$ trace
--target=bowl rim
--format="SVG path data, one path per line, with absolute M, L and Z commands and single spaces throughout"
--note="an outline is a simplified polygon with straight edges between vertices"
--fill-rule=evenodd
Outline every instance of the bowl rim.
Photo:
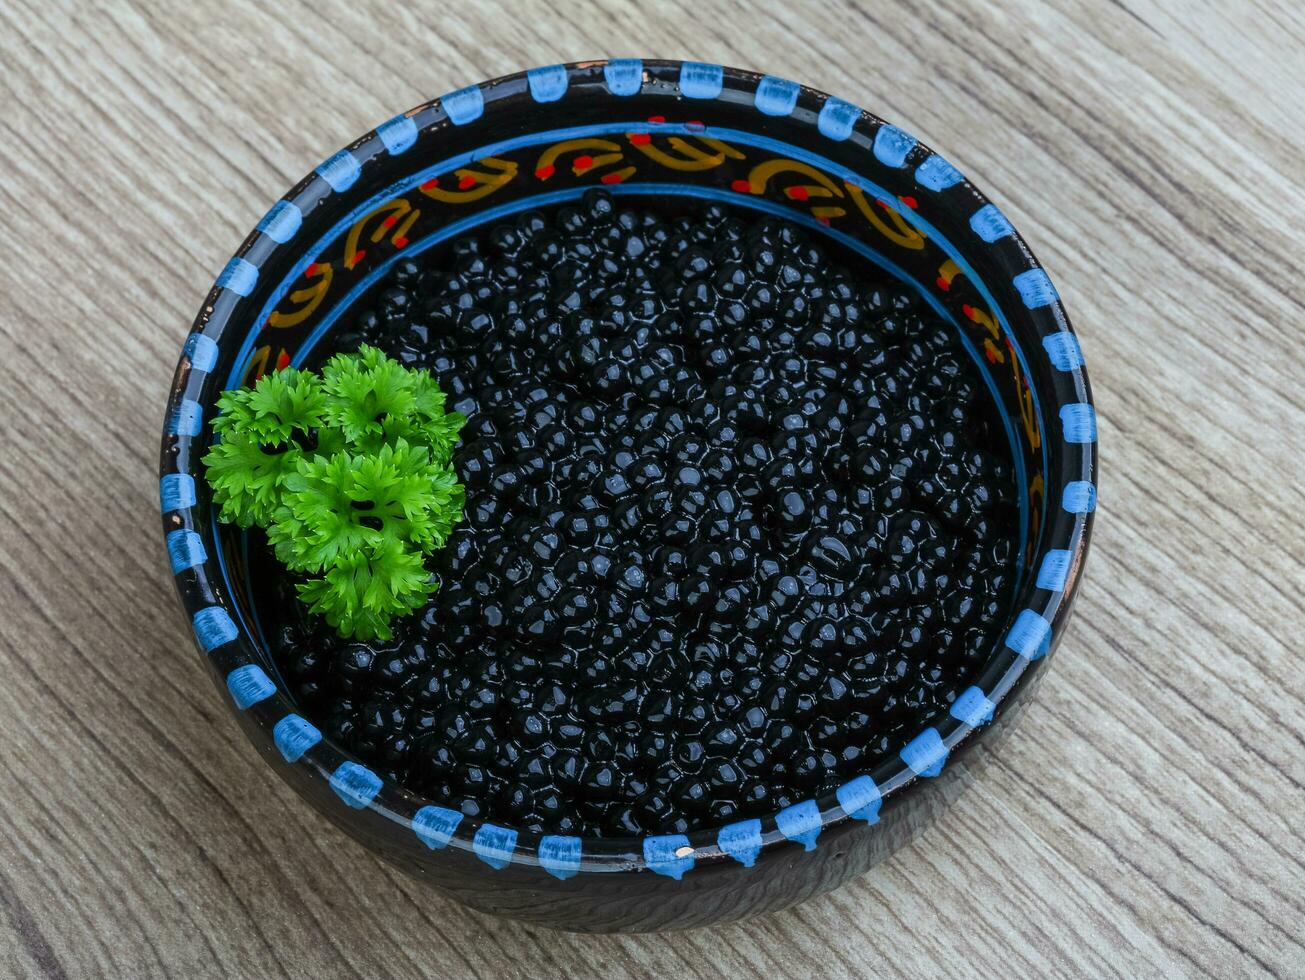
M 1080 347 L 1054 287 L 1015 228 L 954 166 L 909 135 L 859 107 L 776 76 L 697 62 L 625 58 L 587 61 L 530 69 L 457 90 L 396 116 L 327 159 L 273 206 L 219 275 L 186 340 L 167 400 L 160 471 L 160 499 L 167 550 L 182 605 L 192 624 L 195 644 L 228 692 L 231 711 L 253 715 L 264 753 L 328 781 L 341 806 L 331 817 L 346 827 L 359 811 L 372 811 L 430 848 L 470 851 L 489 868 L 536 865 L 561 880 L 577 873 L 651 871 L 677 879 L 696 868 L 735 861 L 748 867 L 794 845 L 811 851 L 821 833 L 856 821 L 878 823 L 881 805 L 903 797 L 976 742 L 1018 689 L 1041 669 L 1063 632 L 1079 584 L 1094 519 L 1097 478 L 1096 418 Z M 1052 419 L 1058 414 L 1062 487 L 1047 487 L 1046 518 L 1036 551 L 1043 558 L 1016 596 L 1006 634 L 982 675 L 951 705 L 947 734 L 931 724 L 877 770 L 852 778 L 831 796 L 809 799 L 765 816 L 691 832 L 616 839 L 533 833 L 462 816 L 381 777 L 324 737 L 259 666 L 256 641 L 244 628 L 234 601 L 204 575 L 208 557 L 196 528 L 208 522 L 190 470 L 190 446 L 203 433 L 203 407 L 194 397 L 218 359 L 218 340 L 239 299 L 250 292 L 259 265 L 277 250 L 292 249 L 302 211 L 351 186 L 362 168 L 409 148 L 421 132 L 471 123 L 482 125 L 505 100 L 531 99 L 542 107 L 565 98 L 572 80 L 601 69 L 604 101 L 638 93 L 653 83 L 672 84 L 683 98 L 748 97 L 761 115 L 793 114 L 800 96 L 815 139 L 853 140 L 877 156 L 885 142 L 904 147 L 898 167 L 909 157 L 922 195 L 962 188 L 974 213 L 998 218 L 1003 249 L 996 259 L 1023 303 L 1008 306 L 1009 320 L 1035 318 L 1030 334 L 1040 337 L 1053 384 L 1043 391 L 1042 437 L 1054 439 Z M 991 224 L 972 221 L 975 248 L 992 248 Z

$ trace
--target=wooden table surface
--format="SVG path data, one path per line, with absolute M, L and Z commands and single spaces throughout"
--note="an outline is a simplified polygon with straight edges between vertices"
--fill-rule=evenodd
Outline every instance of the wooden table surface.
M 1302 606 L 1305 315 L 1300 277 L 1305 246 L 1305 7 L 1287 0 L 1179 4 L 1156 0 L 907 3 L 571 0 L 566 3 L 148 3 L 6 0 L 0 10 L 0 976 L 56 977 L 657 976 L 1305 975 L 1305 617 Z M 798 908 L 736 926 L 663 936 L 573 937 L 485 917 L 423 892 L 309 811 L 256 757 L 215 695 L 178 612 L 158 530 L 156 457 L 165 389 L 190 320 L 218 269 L 270 202 L 327 154 L 398 110 L 455 87 L 529 66 L 598 55 L 701 58 L 794 77 L 875 110 L 946 154 L 1010 214 L 1054 277 L 1080 335 L 1098 400 L 1103 485 L 1093 550 L 1074 620 L 1025 723 L 957 804 L 920 840 L 854 884 Z

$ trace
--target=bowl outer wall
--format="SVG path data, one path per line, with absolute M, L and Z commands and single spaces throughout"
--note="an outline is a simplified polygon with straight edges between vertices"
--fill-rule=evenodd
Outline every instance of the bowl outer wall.
M 694 867 L 682 880 L 651 872 L 635 841 L 595 848 L 601 859 L 590 860 L 586 841 L 586 866 L 579 875 L 561 880 L 547 874 L 528 853 L 516 854 L 505 868 L 491 869 L 466 838 L 455 837 L 448 847 L 432 852 L 416 839 L 407 816 L 422 802 L 398 787 L 363 808 L 344 807 L 328 783 L 346 754 L 311 750 L 296 764 L 286 764 L 270 733 L 286 711 L 279 697 L 235 711 L 250 738 L 288 782 L 351 834 L 396 863 L 477 908 L 573 928 L 656 928 L 677 926 L 785 905 L 859 873 L 900 845 L 936 807 L 933 801 L 984 728 L 974 724 L 951 744 L 949 763 L 938 777 L 926 778 L 904 771 L 886 790 L 877 827 L 850 819 L 833 800 L 822 808 L 819 847 L 812 851 L 768 826 L 756 864 L 749 869 L 722 851 L 697 846 Z M 1078 582 L 1093 517 L 1081 514 L 1072 530 L 1073 560 L 1060 597 L 1050 607 L 1051 642 L 1040 654 L 1049 653 L 1060 637 Z M 985 731 L 998 730 L 1047 662 L 1040 656 L 992 681 L 997 721 Z M 176 582 L 184 604 L 191 613 L 232 602 L 219 583 L 179 574 Z M 170 428 L 183 399 L 196 395 L 196 363 L 189 345 L 175 378 L 168 416 Z M 191 469 L 189 441 L 170 432 L 164 438 L 162 472 L 166 476 Z M 191 514 L 165 511 L 165 530 L 204 529 L 206 497 L 200 485 Z M 217 286 L 195 324 L 203 336 L 232 304 L 229 287 Z M 742 100 L 768 83 L 755 73 L 724 71 L 725 94 Z M 479 86 L 492 107 L 491 92 L 520 100 L 530 85 L 523 74 Z M 228 695 L 231 657 L 198 643 L 223 693 Z M 320 173 L 314 171 L 286 198 L 302 201 L 316 194 L 330 206 Z M 663 82 L 683 74 L 679 62 L 643 62 L 645 79 Z M 824 95 L 802 88 L 796 108 L 813 116 L 828 102 Z M 857 120 L 857 135 L 870 145 L 886 126 L 867 114 Z M 1095 442 L 1072 474 L 1095 486 Z M 1063 446 L 1050 437 L 1048 474 L 1067 472 Z M 605 84 L 610 66 L 598 61 L 565 69 L 577 80 L 602 72 Z M 658 908 L 654 913 L 621 907 L 632 888 Z M 1076 402 L 1091 405 L 1085 376 L 1079 367 Z M 240 251 L 250 260 L 265 243 L 256 232 Z M 1047 309 L 1062 332 L 1069 329 L 1058 300 Z M 1012 233 L 1010 239 L 1023 255 L 1026 269 L 1038 268 L 1024 244 Z M 1031 369 L 1035 381 L 1058 380 L 1040 363 Z M 676 906 L 691 898 L 700 911 L 688 915 Z M 710 911 L 700 908 L 707 893 L 717 896 Z M 977 208 L 987 201 L 965 184 Z M 356 150 L 377 139 L 371 134 L 353 145 Z M 720 897 L 728 893 L 737 900 L 727 908 Z M 419 109 L 438 111 L 439 101 Z M 744 902 L 739 893 L 754 895 Z

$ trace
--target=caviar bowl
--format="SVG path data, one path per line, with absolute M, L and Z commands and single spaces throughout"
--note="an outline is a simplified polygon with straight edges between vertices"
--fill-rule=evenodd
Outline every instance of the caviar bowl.
M 222 695 L 254 746 L 298 793 L 366 847 L 446 895 L 482 911 L 579 931 L 642 931 L 700 926 L 781 908 L 835 887 L 891 854 L 930 821 L 959 787 L 960 762 L 977 744 L 993 745 L 1031 694 L 1067 621 L 1085 557 L 1095 507 L 1096 423 L 1080 350 L 1054 288 L 1008 220 L 948 162 L 902 131 L 850 104 L 777 77 L 695 63 L 623 59 L 541 68 L 452 92 L 390 120 L 328 159 L 274 204 L 222 271 L 184 344 L 165 415 L 160 488 L 166 546 L 182 607 Z M 450 809 L 407 789 L 332 742 L 284 684 L 259 620 L 259 597 L 270 589 L 243 533 L 217 522 L 201 465 L 219 395 L 280 367 L 302 365 L 347 331 L 359 298 L 403 260 L 522 213 L 578 202 L 596 188 L 635 207 L 666 201 L 708 202 L 783 219 L 855 257 L 859 268 L 899 285 L 954 331 L 985 381 L 1009 445 L 1018 497 L 1016 577 L 1011 600 L 972 683 L 896 751 L 836 787 L 768 814 L 679 834 L 609 837 L 538 833 Z

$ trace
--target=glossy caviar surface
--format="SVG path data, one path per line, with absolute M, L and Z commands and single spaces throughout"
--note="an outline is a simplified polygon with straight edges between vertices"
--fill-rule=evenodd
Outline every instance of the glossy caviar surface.
M 536 832 L 612 836 L 681 832 L 766 813 L 829 792 L 893 753 L 950 704 L 983 664 L 1013 587 L 1017 510 L 1008 450 L 978 370 L 954 333 L 900 288 L 876 283 L 794 225 L 708 206 L 682 215 L 619 207 L 610 195 L 592 191 L 580 203 L 546 214 L 535 212 L 455 242 L 442 254 L 402 260 L 366 298 L 354 332 L 336 338 L 338 350 L 373 342 L 407 365 L 429 368 L 467 423 L 454 463 L 467 491 L 466 519 L 430 564 L 442 583 L 424 612 L 397 624 L 393 642 L 346 643 L 319 622 L 283 621 L 273 650 L 288 687 L 326 735 L 380 773 L 469 816 Z M 268 614 L 293 617 L 293 601 Z

